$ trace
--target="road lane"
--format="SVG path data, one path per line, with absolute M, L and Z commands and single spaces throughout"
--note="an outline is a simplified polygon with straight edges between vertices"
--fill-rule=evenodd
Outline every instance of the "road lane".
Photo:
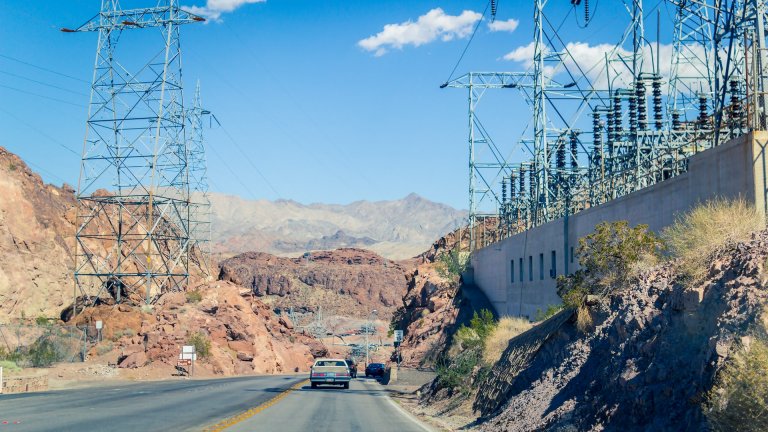
M 87 431 L 182 431 L 199 430 L 266 402 L 293 385 L 305 379 L 306 375 L 296 376 L 275 376 L 241 377 L 222 379 L 165 381 L 124 384 L 81 389 L 7 395 L 0 395 L 0 432 Z M 9 421 L 9 425 L 3 425 L 1 421 Z
M 224 432 L 302 432 L 306 431 L 321 432 L 328 431 L 339 432 L 354 431 L 377 432 L 423 432 L 431 430 L 422 425 L 401 409 L 394 405 L 380 385 L 372 379 L 361 378 L 352 381 L 348 390 L 330 386 L 313 389 L 308 384 L 290 393 L 274 405 L 270 406 L 244 421 L 226 428 Z

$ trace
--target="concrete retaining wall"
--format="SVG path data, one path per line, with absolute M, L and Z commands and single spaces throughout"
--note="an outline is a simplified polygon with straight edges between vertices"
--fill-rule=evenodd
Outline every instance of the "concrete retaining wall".
M 654 231 L 658 231 L 674 222 L 676 217 L 699 203 L 715 198 L 744 198 L 766 214 L 766 185 L 768 181 L 768 164 L 765 153 L 768 146 L 768 132 L 756 132 L 733 140 L 715 148 L 704 151 L 690 158 L 688 172 L 631 194 L 565 218 L 559 219 L 511 237 L 476 251 L 472 257 L 474 281 L 487 296 L 499 314 L 533 318 L 539 310 L 561 302 L 555 291 L 555 276 L 573 272 L 577 267 L 573 252 L 579 238 L 592 232 L 597 224 L 604 221 L 628 220 L 631 225 L 646 224 Z

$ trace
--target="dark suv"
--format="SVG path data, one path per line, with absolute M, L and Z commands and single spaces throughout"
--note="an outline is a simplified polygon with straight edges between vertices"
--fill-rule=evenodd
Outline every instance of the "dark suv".
M 348 358 L 344 360 L 348 366 L 350 373 L 351 378 L 356 378 L 357 376 L 357 365 L 354 360 L 355 359 Z
M 365 373 L 366 377 L 372 376 L 377 377 L 375 376 L 383 377 L 385 370 L 385 365 L 382 363 L 371 363 L 366 366 Z

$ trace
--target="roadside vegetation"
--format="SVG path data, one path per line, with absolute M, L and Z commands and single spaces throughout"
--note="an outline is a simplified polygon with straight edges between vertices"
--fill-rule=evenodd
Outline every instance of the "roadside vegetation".
M 589 296 L 594 296 L 599 299 L 627 285 L 630 279 L 643 269 L 649 268 L 659 262 L 665 248 L 662 240 L 652 232 L 648 231 L 648 225 L 630 226 L 628 221 L 604 222 L 597 225 L 594 232 L 580 239 L 577 254 L 581 269 L 570 275 L 557 277 L 557 292 L 562 299 L 564 307 L 575 309 L 577 313 L 577 327 L 585 333 L 593 328 L 593 319 L 587 304 Z
M 439 276 L 453 282 L 458 283 L 461 276 L 466 270 L 469 264 L 469 253 L 460 251 L 459 248 L 455 248 L 438 256 L 435 268 Z
M 755 432 L 768 430 L 768 375 L 764 372 L 768 371 L 768 340 L 764 334 L 753 338 L 746 344 L 738 343 L 729 357 L 725 365 L 721 370 L 713 387 L 707 395 L 703 405 L 703 409 L 713 431 L 718 432 L 734 431 Z
M 187 344 L 195 347 L 195 352 L 199 358 L 203 359 L 210 356 L 212 344 L 208 335 L 201 331 L 199 331 L 189 336 Z
M 662 237 L 667 245 L 672 256 L 679 259 L 679 267 L 683 277 L 691 282 L 699 281 L 706 275 L 709 259 L 716 249 L 726 244 L 747 240 L 751 233 L 765 228 L 765 219 L 755 208 L 742 199 L 732 200 L 725 200 L 719 199 L 704 203 L 678 218 L 674 224 L 662 232 Z

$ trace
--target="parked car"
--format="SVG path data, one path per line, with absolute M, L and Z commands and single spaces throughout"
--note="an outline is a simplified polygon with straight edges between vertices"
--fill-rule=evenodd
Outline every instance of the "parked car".
M 356 378 L 357 376 L 357 365 L 354 359 L 350 358 L 349 358 L 345 360 L 349 368 L 351 378 Z
M 375 376 L 383 377 L 385 370 L 385 365 L 382 363 L 371 363 L 366 366 L 365 373 L 366 378 L 370 376 L 377 377 Z
M 340 385 L 347 390 L 349 387 L 349 383 L 351 379 L 350 374 L 350 370 L 344 359 L 317 359 L 311 368 L 310 373 L 310 382 L 312 388 L 317 388 L 320 384 L 333 385 Z

